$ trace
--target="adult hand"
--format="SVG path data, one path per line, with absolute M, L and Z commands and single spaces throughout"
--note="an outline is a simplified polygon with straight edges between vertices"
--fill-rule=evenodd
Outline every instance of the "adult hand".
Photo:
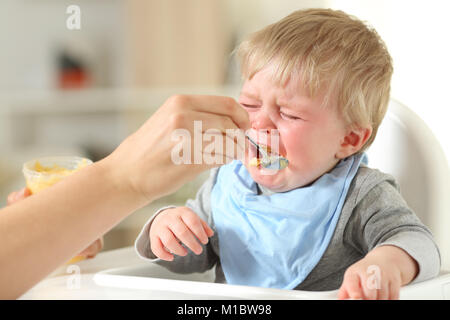
M 191 148 L 194 144 L 194 121 L 201 121 L 202 127 L 202 133 L 210 129 L 214 129 L 221 133 L 224 140 L 222 145 L 225 146 L 226 129 L 241 129 L 242 132 L 250 128 L 248 113 L 233 99 L 228 97 L 212 96 L 177 95 L 168 99 L 146 123 L 136 132 L 130 136 L 109 156 L 104 160 L 111 169 L 107 171 L 115 174 L 114 180 L 119 185 L 127 185 L 147 200 L 147 202 L 173 192 L 185 183 L 191 180 L 202 171 L 218 165 L 205 163 L 195 164 L 193 160 L 188 164 L 176 164 L 171 158 L 172 150 L 180 142 L 172 140 L 172 135 L 175 130 L 187 130 L 192 138 Z
M 88 166 L 35 195 L 6 208 L 0 209 L 0 270 L 0 298 L 16 298 L 78 252 L 90 244 L 136 210 L 157 198 L 172 192 L 201 172 L 219 164 L 176 164 L 171 158 L 173 148 L 180 142 L 172 140 L 172 133 L 179 128 L 194 137 L 194 121 L 202 121 L 202 132 L 211 129 L 217 129 L 224 141 L 226 129 L 249 129 L 250 125 L 247 113 L 235 100 L 227 97 L 203 96 L 175 96 L 168 99 L 160 108 L 140 129 L 123 141 L 112 154 L 100 161 Z

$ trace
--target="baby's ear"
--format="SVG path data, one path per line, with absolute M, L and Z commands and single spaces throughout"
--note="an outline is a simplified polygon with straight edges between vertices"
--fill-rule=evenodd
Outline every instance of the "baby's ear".
M 357 127 L 352 127 L 347 133 L 342 140 L 338 151 L 335 156 L 335 157 L 339 159 L 343 159 L 359 151 L 364 145 L 370 137 L 372 133 L 372 128 L 370 127 L 363 128 Z

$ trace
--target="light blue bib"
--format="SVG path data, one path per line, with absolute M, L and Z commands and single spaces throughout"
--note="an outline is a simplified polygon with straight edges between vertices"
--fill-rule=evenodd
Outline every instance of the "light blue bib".
M 258 195 L 257 184 L 253 180 L 243 164 L 238 160 L 220 168 L 211 196 L 212 212 L 219 240 L 220 260 L 227 282 L 233 284 L 288 289 L 293 289 L 303 281 L 317 264 L 326 250 L 333 234 L 350 185 L 362 161 L 367 164 L 366 154 L 358 154 L 342 160 L 330 171 L 308 186 L 281 193 L 275 193 L 271 195 Z

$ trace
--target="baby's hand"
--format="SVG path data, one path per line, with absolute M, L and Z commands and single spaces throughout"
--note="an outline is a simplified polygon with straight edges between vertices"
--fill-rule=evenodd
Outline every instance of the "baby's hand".
M 179 207 L 164 210 L 156 216 L 152 223 L 149 234 L 151 243 L 151 251 L 158 257 L 167 261 L 172 261 L 174 258 L 173 254 L 182 256 L 186 256 L 188 252 L 180 243 L 185 245 L 197 255 L 202 252 L 202 246 L 198 243 L 197 238 L 203 244 L 208 243 L 208 237 L 211 237 L 214 233 L 207 223 L 198 217 L 193 211 L 186 207 Z
M 343 282 L 339 290 L 338 295 L 338 299 L 369 299 L 373 300 L 378 299 L 398 299 L 401 286 L 407 284 L 413 280 L 418 272 L 418 266 L 416 261 L 404 251 L 397 247 L 389 245 L 385 245 L 376 248 L 370 252 L 365 257 L 348 268 L 345 273 Z
M 91 259 L 95 257 L 102 249 L 104 245 L 104 242 L 103 237 L 100 237 L 100 238 L 96 240 L 90 245 L 78 254 L 78 256 L 82 256 L 88 259 Z
M 31 191 L 27 188 L 24 188 L 18 191 L 12 192 L 8 195 L 7 200 L 7 205 L 12 205 L 12 204 L 24 199 L 29 196 L 31 195 Z

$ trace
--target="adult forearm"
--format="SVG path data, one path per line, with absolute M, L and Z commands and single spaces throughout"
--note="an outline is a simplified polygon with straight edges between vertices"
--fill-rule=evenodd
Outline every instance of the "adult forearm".
M 0 256 L 0 298 L 16 298 L 93 241 L 100 235 L 108 231 L 122 219 L 140 207 L 146 204 L 149 200 L 128 189 L 126 184 L 121 185 L 119 181 L 111 174 L 116 171 L 109 167 L 109 161 L 105 160 L 86 168 L 37 195 L 32 196 L 16 204 L 0 210 L 1 219 L 0 224 Z
M 148 203 L 154 199 L 173 192 L 201 172 L 219 164 L 175 164 L 171 157 L 173 149 L 177 144 L 171 137 L 175 130 L 182 129 L 190 134 L 194 134 L 193 121 L 203 121 L 203 131 L 213 129 L 222 133 L 225 142 L 227 129 L 248 129 L 250 125 L 247 112 L 235 101 L 227 97 L 201 96 L 175 96 L 168 99 L 161 108 L 134 133 L 122 142 L 116 150 L 105 159 L 78 172 L 41 192 L 0 211 L 0 298 L 15 298 L 24 292 L 57 267 L 73 256 L 132 212 Z

